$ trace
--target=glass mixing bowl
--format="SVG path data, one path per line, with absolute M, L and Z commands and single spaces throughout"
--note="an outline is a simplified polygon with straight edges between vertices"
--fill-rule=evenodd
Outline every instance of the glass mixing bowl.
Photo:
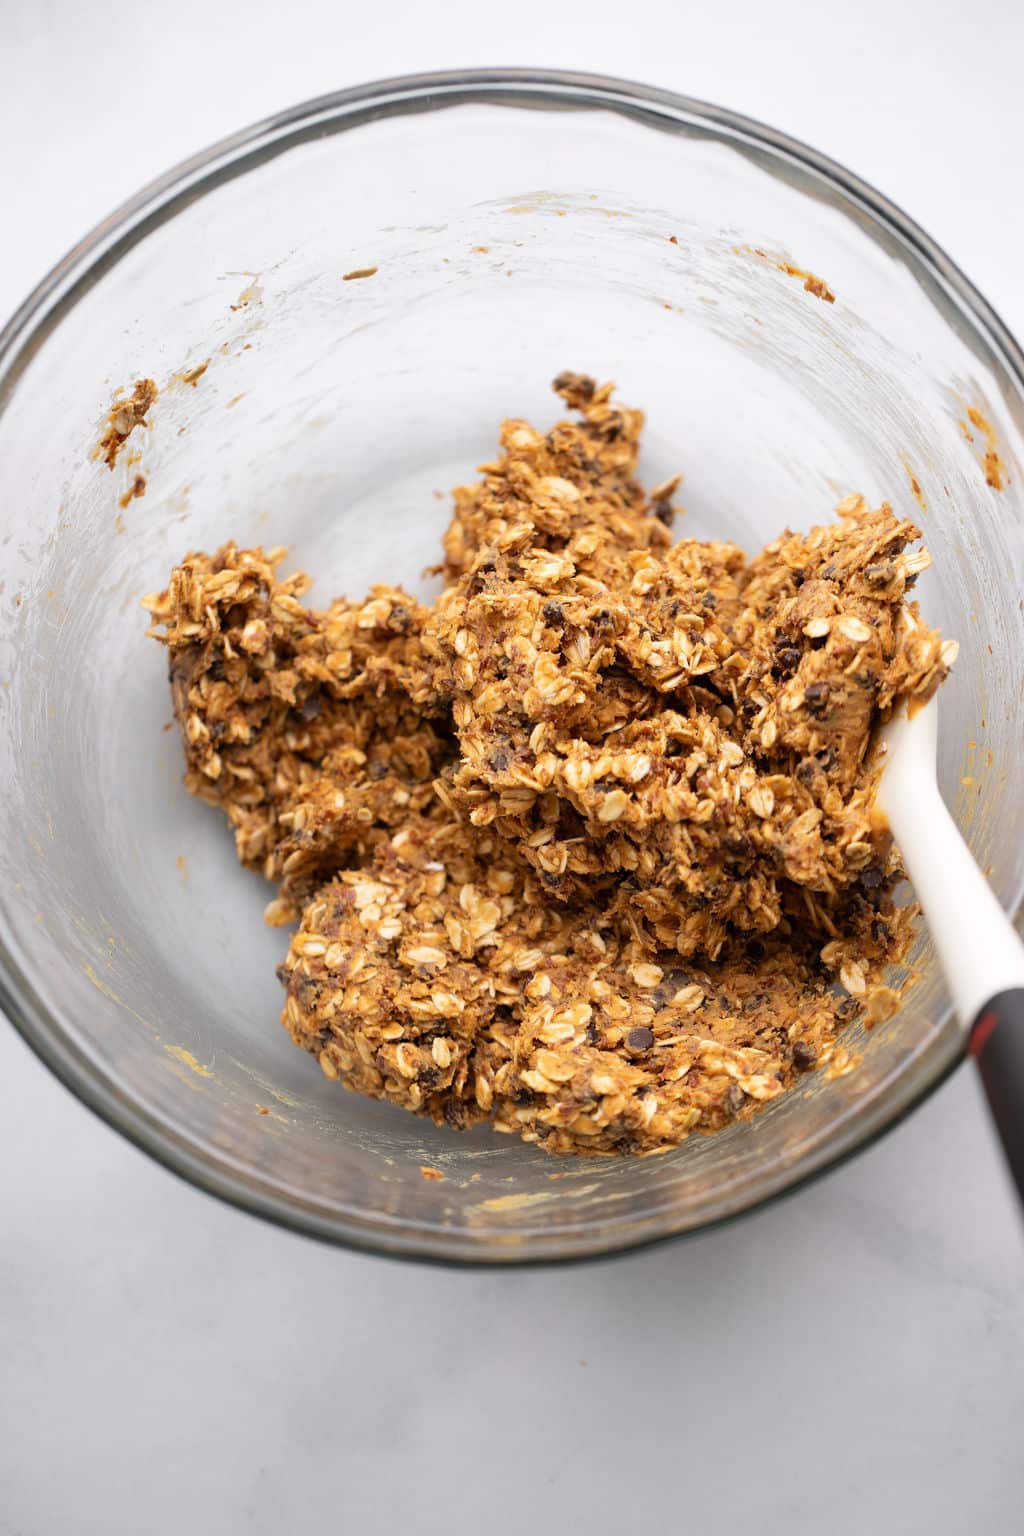
M 881 196 L 803 146 L 738 116 L 658 91 L 591 77 L 499 71 L 385 82 L 310 103 L 227 140 L 154 184 L 92 233 L 39 287 L 0 336 L 2 539 L 0 922 L 3 1006 L 32 1046 L 86 1103 L 169 1167 L 236 1204 L 311 1234 L 393 1255 L 500 1262 L 591 1256 L 701 1227 L 764 1202 L 859 1148 L 922 1098 L 959 1059 L 963 1046 L 926 940 L 918 942 L 903 1010 L 869 1036 L 850 1031 L 860 1070 L 835 1082 L 816 1076 L 748 1123 L 651 1160 L 562 1162 L 484 1129 L 463 1136 L 338 1090 L 278 1026 L 283 935 L 260 922 L 268 888 L 236 865 L 227 826 L 184 792 L 162 651 L 147 638 L 140 600 L 185 552 L 225 541 L 284 545 L 317 579 L 314 601 L 399 579 L 420 590 L 448 512 L 440 496 L 493 453 L 500 417 L 557 418 L 549 381 L 565 367 L 610 379 L 649 415 L 642 470 L 648 484 L 683 469 L 687 533 L 757 546 L 783 528 L 818 521 L 851 489 L 891 502 L 924 525 L 936 566 L 921 585 L 926 613 L 962 646 L 942 699 L 941 779 L 975 853 L 1007 907 L 1017 907 L 1024 879 L 1022 528 L 1024 516 L 1024 367 L 1020 351 L 990 308 L 927 237 Z M 151 376 L 160 396 L 112 471 L 94 455 L 115 391 Z

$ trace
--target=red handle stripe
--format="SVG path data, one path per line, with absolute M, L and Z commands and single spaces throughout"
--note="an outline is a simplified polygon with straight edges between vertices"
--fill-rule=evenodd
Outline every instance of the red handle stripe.
M 1000 1020 L 996 1010 L 988 1008 L 981 1013 L 973 1025 L 969 1039 L 968 1048 L 969 1054 L 975 1057 L 979 1055 Z

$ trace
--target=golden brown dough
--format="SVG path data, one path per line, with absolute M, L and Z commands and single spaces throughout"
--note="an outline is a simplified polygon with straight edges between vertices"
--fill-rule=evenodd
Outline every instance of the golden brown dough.
M 288 993 L 284 1021 L 298 1044 L 317 1055 L 326 1074 L 350 1087 L 462 1128 L 483 1118 L 557 1152 L 650 1152 L 668 1149 L 694 1130 L 711 1131 L 776 1096 L 801 1071 L 832 1058 L 835 1036 L 852 1010 L 851 1000 L 833 989 L 805 939 L 787 925 L 768 946 L 736 950 L 721 964 L 681 967 L 676 956 L 653 951 L 603 910 L 544 902 L 535 877 L 499 839 L 461 824 L 418 818 L 377 844 L 368 866 L 341 873 L 310 902 L 281 971 Z
M 190 555 L 147 605 L 170 653 L 172 696 L 185 743 L 187 788 L 227 812 L 242 861 L 281 886 L 267 919 L 301 922 L 282 968 L 286 1027 L 332 1079 L 458 1127 L 484 1119 L 559 1153 L 658 1152 L 751 1111 L 815 1064 L 849 1067 L 837 1035 L 866 1002 L 870 1019 L 892 1005 L 881 972 L 908 948 L 912 914 L 891 901 L 900 865 L 873 803 L 870 733 L 898 696 L 929 697 L 957 651 L 926 627 L 906 594 L 927 562 L 915 525 L 851 496 L 833 524 L 777 539 L 750 562 L 734 544 L 671 539 L 673 480 L 646 495 L 634 477 L 643 418 L 582 375 L 561 374 L 555 388 L 579 415 L 543 434 L 520 420 L 503 424 L 500 453 L 476 485 L 460 488 L 443 542 L 445 589 L 429 608 L 390 586 L 319 612 L 303 606 L 306 576 L 277 577 L 282 550 Z
M 279 582 L 275 571 L 285 551 L 240 551 L 230 543 L 211 557 L 193 554 L 173 572 L 168 590 L 145 599 L 160 638 L 169 648 L 172 698 L 185 743 L 187 789 L 225 811 L 233 828 L 240 862 L 281 883 L 280 896 L 267 908 L 270 922 L 294 922 L 313 887 L 370 845 L 381 830 L 432 804 L 431 782 L 452 751 L 444 720 L 433 721 L 413 706 L 403 685 L 419 670 L 417 633 L 423 617 L 418 603 L 396 589 L 377 587 L 359 607 L 338 600 L 324 614 L 305 608 L 298 600 L 311 583 L 302 572 Z

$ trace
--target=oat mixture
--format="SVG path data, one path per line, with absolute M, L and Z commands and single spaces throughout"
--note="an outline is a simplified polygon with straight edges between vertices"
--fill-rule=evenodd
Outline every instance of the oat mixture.
M 582 375 L 562 374 L 554 386 L 578 417 L 542 433 L 521 420 L 503 423 L 500 453 L 475 485 L 460 488 L 443 542 L 445 590 L 429 608 L 388 585 L 320 612 L 303 605 L 307 576 L 278 577 L 284 549 L 190 554 L 146 605 L 169 655 L 173 703 L 185 744 L 187 789 L 225 811 L 242 861 L 278 886 L 267 921 L 299 925 L 279 974 L 287 995 L 282 1022 L 331 1079 L 459 1128 L 484 1120 L 557 1153 L 653 1153 L 744 1116 L 817 1065 L 841 1072 L 850 1061 L 836 1037 L 855 1015 L 881 1016 L 894 1000 L 880 976 L 910 945 L 911 913 L 891 899 L 901 869 L 883 820 L 873 812 L 871 732 L 898 696 L 930 697 L 957 653 L 923 624 L 907 593 L 929 561 L 914 524 L 851 495 L 830 524 L 776 539 L 751 560 L 736 545 L 672 539 L 674 480 L 645 493 L 634 477 L 643 418 Z

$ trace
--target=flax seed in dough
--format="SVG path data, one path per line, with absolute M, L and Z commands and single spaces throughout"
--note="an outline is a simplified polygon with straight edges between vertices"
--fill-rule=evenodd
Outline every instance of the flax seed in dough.
M 672 539 L 674 479 L 646 493 L 635 477 L 643 418 L 583 375 L 561 374 L 554 387 L 576 416 L 543 433 L 521 420 L 503 423 L 499 456 L 457 492 L 443 547 L 444 591 L 428 606 L 387 585 L 319 612 L 303 604 L 308 578 L 277 576 L 285 551 L 223 549 L 189 556 L 147 605 L 170 658 L 172 694 L 185 745 L 187 788 L 227 813 L 241 861 L 278 886 L 267 920 L 299 923 L 279 973 L 286 990 L 285 1028 L 341 1084 L 460 1128 L 484 1120 L 557 1153 L 655 1153 L 750 1114 L 816 1065 L 849 1066 L 839 1033 L 863 1009 L 871 1019 L 892 1003 L 881 976 L 910 945 L 912 916 L 891 899 L 901 867 L 875 803 L 868 744 L 897 697 L 928 698 L 951 666 L 957 648 L 925 626 L 908 594 L 928 561 L 913 523 L 850 496 L 830 524 L 777 538 L 750 561 L 734 543 Z

